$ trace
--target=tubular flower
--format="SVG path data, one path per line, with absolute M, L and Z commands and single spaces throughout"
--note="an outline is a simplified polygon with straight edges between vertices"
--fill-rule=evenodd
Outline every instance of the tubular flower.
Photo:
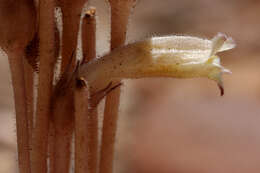
M 166 77 L 183 78 L 206 77 L 217 82 L 221 90 L 221 95 L 223 95 L 222 73 L 230 73 L 230 71 L 221 66 L 220 59 L 217 55 L 217 53 L 231 49 L 235 47 L 234 41 L 229 37 L 227 37 L 223 34 L 219 33 L 211 40 L 188 36 L 173 36 L 155 37 L 142 41 L 130 44 L 120 48 L 116 49 L 110 53 L 100 58 L 98 58 L 82 66 L 78 74 L 80 78 L 84 78 L 88 83 L 91 93 L 95 93 L 105 88 L 112 81 L 116 79 L 152 77 Z

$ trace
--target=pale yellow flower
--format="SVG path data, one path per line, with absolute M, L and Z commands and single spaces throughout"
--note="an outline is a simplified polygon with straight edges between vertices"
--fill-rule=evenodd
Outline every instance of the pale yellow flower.
M 231 72 L 220 65 L 220 59 L 217 55 L 217 53 L 231 49 L 235 47 L 234 41 L 229 37 L 227 37 L 223 34 L 219 33 L 211 40 L 188 36 L 173 36 L 155 37 L 142 41 L 130 44 L 115 50 L 110 53 L 87 64 L 83 65 L 79 74 L 79 77 L 83 77 L 88 83 L 92 92 L 96 92 L 106 87 L 106 86 L 110 81 L 127 78 L 159 77 L 191 78 L 196 77 L 206 77 L 217 82 L 221 89 L 223 95 L 223 87 L 221 75 L 226 72 Z

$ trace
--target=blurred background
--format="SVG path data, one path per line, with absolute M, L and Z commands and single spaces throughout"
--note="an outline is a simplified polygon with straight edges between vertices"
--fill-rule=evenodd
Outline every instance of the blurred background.
M 122 91 L 116 150 L 115 172 L 120 173 L 228 173 L 260 173 L 260 167 L 260 72 L 260 24 L 259 20 L 260 12 L 260 1 L 256 0 L 161 0 L 140 0 L 134 10 L 129 23 L 128 43 L 155 35 L 167 35 L 171 34 L 184 35 L 190 35 L 211 38 L 218 32 L 222 32 L 234 38 L 237 44 L 235 49 L 220 54 L 223 66 L 231 70 L 233 75 L 224 75 L 225 95 L 220 98 L 220 93 L 215 83 L 207 79 L 151 79 L 125 80 Z M 0 173 L 13 173 L 17 171 L 15 120 L 10 74 L 6 55 L 1 51 L 0 66 L 0 120 Z M 97 49 L 99 57 L 109 50 L 109 7 L 104 0 L 91 0 L 89 5 L 96 6 L 98 18 Z M 99 109 L 102 111 L 102 104 Z

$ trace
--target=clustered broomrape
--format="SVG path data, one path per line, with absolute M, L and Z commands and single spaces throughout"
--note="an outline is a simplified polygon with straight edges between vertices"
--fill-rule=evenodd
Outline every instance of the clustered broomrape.
M 218 34 L 211 40 L 187 36 L 174 36 L 156 37 L 119 47 L 125 43 L 128 19 L 136 0 L 109 0 L 111 12 L 111 52 L 100 58 L 95 58 L 96 33 L 95 15 L 90 13 L 85 14 L 82 26 L 82 42 L 84 61 L 75 68 L 76 56 L 71 56 L 76 48 L 78 31 L 80 26 L 80 18 L 83 5 L 88 0 L 61 0 L 57 3 L 53 0 L 41 0 L 34 5 L 35 0 L 2 0 L 0 4 L 0 46 L 8 55 L 13 84 L 16 116 L 19 169 L 20 173 L 36 173 L 57 172 L 68 173 L 70 169 L 72 136 L 75 131 L 75 161 L 75 172 L 80 173 L 89 172 L 112 173 L 113 169 L 115 135 L 117 122 L 120 91 L 119 87 L 121 79 L 128 78 L 157 77 L 172 77 L 179 78 L 206 77 L 217 82 L 223 95 L 222 73 L 229 71 L 222 67 L 217 53 L 223 51 L 232 49 L 235 45 L 231 38 L 227 37 L 223 34 Z M 101 145 L 99 151 L 97 104 L 106 95 Z M 60 38 L 56 29 L 54 7 L 61 7 L 62 15 L 62 33 Z M 62 60 L 60 64 L 61 70 L 55 66 L 60 46 L 61 48 Z M 60 73 L 60 79 L 54 82 L 54 76 L 55 72 Z M 36 82 L 37 93 L 33 93 Z M 33 78 L 38 71 L 38 79 Z M 93 17 L 85 17 L 89 14 Z M 58 43 L 61 38 L 62 44 Z M 108 95 L 115 87 L 116 89 Z
M 197 77 L 206 77 L 212 80 L 216 81 L 221 91 L 222 96 L 224 93 L 222 79 L 222 73 L 230 73 L 230 71 L 221 66 L 220 59 L 217 55 L 217 53 L 231 49 L 235 47 L 235 44 L 232 38 L 228 37 L 221 33 L 219 33 L 211 40 L 188 36 L 173 36 L 155 37 L 142 41 L 130 44 L 116 49 L 110 53 L 100 58 L 96 58 L 88 63 L 82 65 L 76 78 L 85 80 L 88 84 L 91 95 L 95 97 L 95 93 L 113 88 L 111 81 L 126 78 L 160 77 L 190 78 Z

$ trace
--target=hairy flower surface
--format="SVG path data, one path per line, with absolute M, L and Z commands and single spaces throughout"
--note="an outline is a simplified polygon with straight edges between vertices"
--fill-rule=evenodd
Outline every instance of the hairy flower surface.
M 116 49 L 110 53 L 100 58 L 95 59 L 89 63 L 85 64 L 80 68 L 79 77 L 83 77 L 88 82 L 91 92 L 94 93 L 103 89 L 108 85 L 108 83 L 116 79 L 152 77 L 168 77 L 183 78 L 206 77 L 217 82 L 221 90 L 221 94 L 223 94 L 223 87 L 221 75 L 225 72 L 229 72 L 230 71 L 221 66 L 220 59 L 217 55 L 217 53 L 234 48 L 235 44 L 231 38 L 219 33 L 211 40 L 188 36 L 173 36 L 155 37 L 142 41 L 130 44 L 120 48 Z

